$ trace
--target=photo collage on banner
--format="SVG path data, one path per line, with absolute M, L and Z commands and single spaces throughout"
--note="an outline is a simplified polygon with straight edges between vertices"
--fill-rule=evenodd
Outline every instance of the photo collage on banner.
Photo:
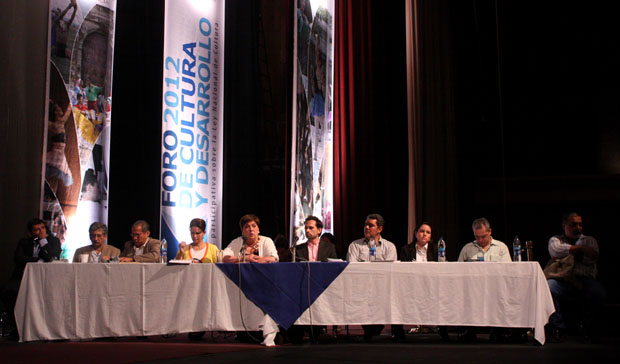
M 333 233 L 332 217 L 333 213 L 333 26 L 334 0 L 297 0 L 295 37 L 296 41 L 296 68 L 294 104 L 293 146 L 294 150 L 292 185 L 292 240 L 298 244 L 305 241 L 304 224 L 305 218 L 311 215 L 318 217 L 324 223 L 323 232 Z
M 116 0 L 50 0 L 50 46 L 49 107 L 47 126 L 47 142 L 44 193 L 42 207 L 42 214 L 51 231 L 59 238 L 62 244 L 61 259 L 71 260 L 73 253 L 77 248 L 90 244 L 88 230 L 89 225 L 96 221 L 107 223 L 108 199 L 109 146 L 112 94 L 112 73 Z
M 168 258 L 174 258 L 180 241 L 190 242 L 189 225 L 193 217 L 206 220 L 205 240 L 221 248 L 221 227 L 223 159 L 224 33 L 225 0 L 202 1 L 194 0 L 167 0 L 165 6 L 164 35 L 164 67 L 163 74 L 161 176 L 160 239 L 166 239 L 168 246 Z

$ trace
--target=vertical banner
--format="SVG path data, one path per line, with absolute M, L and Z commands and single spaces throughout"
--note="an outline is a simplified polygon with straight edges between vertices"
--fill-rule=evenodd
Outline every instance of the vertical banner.
M 161 178 L 161 214 L 160 237 L 168 240 L 168 257 L 174 258 L 180 241 L 191 242 L 189 223 L 194 218 L 205 219 L 207 226 L 205 240 L 221 247 L 221 226 L 223 158 L 224 27 L 225 0 L 167 0 L 165 7 L 162 133 Z
M 293 149 L 291 185 L 291 225 L 292 241 L 298 243 L 305 242 L 304 219 L 312 214 L 323 221 L 323 232 L 333 232 L 332 218 L 333 212 L 333 30 L 334 0 L 297 0 L 295 27 L 295 58 L 293 109 Z
M 111 123 L 112 77 L 116 0 L 50 0 L 50 65 L 45 176 L 45 182 L 42 206 L 42 216 L 51 230 L 63 244 L 61 259 L 71 259 L 76 248 L 90 244 L 88 230 L 89 225 L 96 221 L 107 223 L 110 127 Z

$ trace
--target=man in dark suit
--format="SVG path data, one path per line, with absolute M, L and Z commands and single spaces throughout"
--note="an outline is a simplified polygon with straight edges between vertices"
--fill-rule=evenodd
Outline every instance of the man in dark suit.
M 308 216 L 305 221 L 304 225 L 307 242 L 297 246 L 295 253 L 296 261 L 303 262 L 317 262 L 326 261 L 330 258 L 337 258 L 335 246 L 329 241 L 320 239 L 322 231 L 323 225 L 321 220 L 314 216 Z M 304 333 L 307 330 L 310 334 L 310 339 L 312 343 L 317 342 L 319 336 L 323 331 L 326 326 L 319 326 L 293 325 L 287 332 L 288 337 L 291 342 L 295 344 L 302 344 Z
M 337 255 L 335 247 L 330 241 L 322 240 L 320 238 L 323 226 L 321 220 L 314 216 L 308 216 L 305 221 L 305 234 L 307 239 L 307 242 L 297 246 L 296 251 L 296 261 L 302 261 L 319 262 L 328 260 L 328 258 L 337 258 Z
M 130 235 L 133 239 L 126 242 L 123 250 L 120 256 L 120 262 L 161 263 L 161 241 L 150 237 L 150 226 L 145 220 L 137 220 L 132 226 Z
M 27 222 L 27 229 L 29 236 L 18 241 L 14 256 L 15 267 L 11 279 L 0 290 L 2 300 L 8 313 L 5 329 L 9 332 L 9 337 L 17 341 L 18 337 L 15 326 L 13 310 L 21 282 L 27 263 L 32 262 L 49 262 L 60 258 L 61 250 L 61 244 L 58 238 L 47 234 L 47 229 L 43 220 L 35 218 Z
M 61 244 L 58 238 L 47 234 L 47 230 L 44 221 L 37 218 L 31 220 L 27 223 L 28 231 L 30 236 L 26 238 L 19 240 L 14 256 L 15 268 L 13 276 L 21 280 L 27 263 L 32 262 L 48 262 L 60 259 L 61 249 Z

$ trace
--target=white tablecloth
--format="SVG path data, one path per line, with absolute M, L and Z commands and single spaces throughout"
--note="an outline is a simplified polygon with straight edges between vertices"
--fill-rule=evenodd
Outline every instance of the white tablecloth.
M 21 341 L 128 336 L 141 336 L 209 330 L 217 331 L 252 330 L 262 330 L 264 334 L 277 331 L 277 324 L 244 296 L 234 284 L 213 264 L 198 264 L 174 266 L 159 264 L 106 264 L 32 263 L 27 265 L 16 304 L 15 315 Z
M 16 319 L 21 341 L 152 335 L 198 331 L 262 330 L 266 334 L 273 334 L 278 327 L 272 319 L 245 297 L 233 283 L 213 264 L 196 264 L 180 266 L 167 266 L 160 264 L 100 264 L 32 263 L 27 265 L 15 309 Z M 342 273 L 298 320 L 297 324 L 404 324 L 489 326 L 535 328 L 535 339 L 544 344 L 544 326 L 554 309 L 548 286 L 538 263 L 461 263 L 351 263 Z
M 417 263 L 413 262 L 392 263 L 350 263 L 345 270 L 298 320 L 296 324 L 374 324 L 379 323 L 460 326 L 482 326 L 535 328 L 535 337 L 541 344 L 545 342 L 544 327 L 554 310 L 552 298 L 544 275 L 538 263 L 534 262 L 506 263 L 478 262 Z

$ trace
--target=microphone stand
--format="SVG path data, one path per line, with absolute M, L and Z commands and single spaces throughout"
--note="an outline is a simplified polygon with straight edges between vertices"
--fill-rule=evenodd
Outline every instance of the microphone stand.
M 247 240 L 245 236 L 242 236 L 243 243 L 242 246 L 241 250 L 242 258 L 242 263 L 245 263 L 246 256 Z
M 299 239 L 298 235 L 297 237 L 296 235 L 293 240 L 292 255 L 292 262 L 296 262 L 296 249 L 297 243 Z

